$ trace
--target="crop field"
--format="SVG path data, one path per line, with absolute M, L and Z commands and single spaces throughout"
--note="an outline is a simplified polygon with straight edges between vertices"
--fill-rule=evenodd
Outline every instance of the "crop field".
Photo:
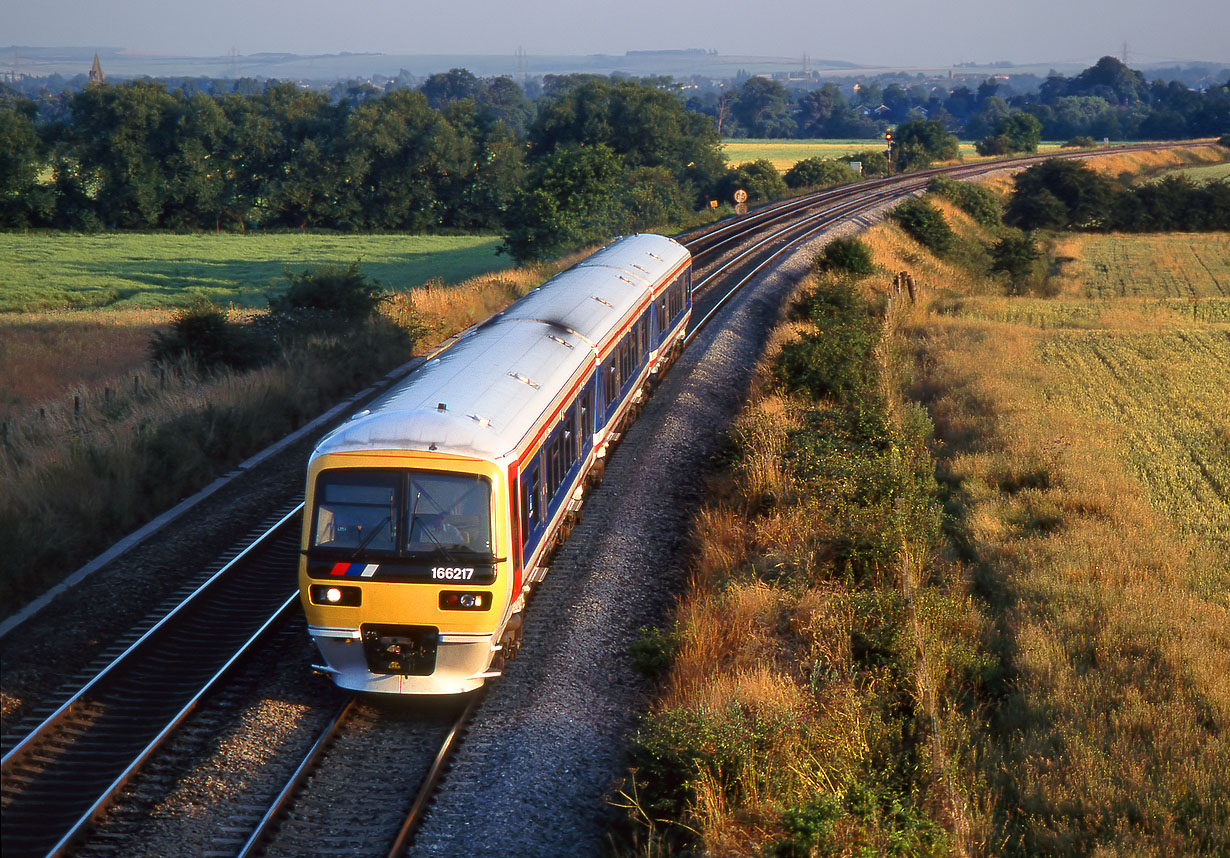
M 866 150 L 884 150 L 883 139 L 847 140 L 823 140 L 819 139 L 781 140 L 745 138 L 725 140 L 722 148 L 732 166 L 761 159 L 769 160 L 780 172 L 788 169 L 799 160 L 814 157 L 834 159 Z
M 1089 267 L 1054 299 L 975 296 L 942 302 L 913 328 L 921 372 L 915 389 L 935 420 L 945 451 L 940 470 L 960 508 L 958 530 L 969 549 L 977 591 L 1002 629 L 994 644 L 1012 681 L 991 706 L 972 779 L 987 785 L 974 826 L 984 854 L 1126 855 L 1223 854 L 1230 843 L 1224 808 L 1230 783 L 1230 505 L 1230 299 L 1226 296 L 1226 236 L 1086 236 L 1063 239 L 1055 249 Z
M 508 265 L 495 251 L 501 240 L 491 236 L 432 236 L 301 234 L 75 234 L 33 233 L 0 235 L 0 313 L 70 308 L 146 309 L 183 306 L 201 297 L 221 306 L 261 307 L 283 279 L 284 268 L 298 273 L 308 267 L 323 264 L 348 265 L 358 260 L 365 276 L 390 289 L 406 289 L 436 279 L 452 284 Z
M 1174 173 L 1184 175 L 1196 182 L 1202 184 L 1217 181 L 1230 180 L 1230 162 L 1227 163 L 1194 167 L 1174 171 Z
M 1230 297 L 1230 234 L 1189 234 L 1175 233 L 1126 237 L 1115 235 L 1085 235 L 1064 237 L 1056 243 L 1054 254 L 1058 267 L 1058 280 L 1062 294 L 1090 298 L 1135 297 L 1186 298 Z
M 783 140 L 740 138 L 723 141 L 723 150 L 732 166 L 760 159 L 767 159 L 780 171 L 785 171 L 801 159 L 816 157 L 826 159 L 834 159 L 866 150 L 884 151 L 885 141 L 881 138 L 850 140 L 835 140 L 813 139 Z M 972 142 L 961 142 L 960 147 L 961 159 L 974 160 L 979 158 Z M 1039 147 L 1042 152 L 1059 149 L 1058 143 L 1044 143 Z
M 428 283 L 455 284 L 508 266 L 507 258 L 495 254 L 498 238 L 484 237 L 297 235 L 144 235 L 0 234 L 0 405 L 0 417 L 9 418 L 34 405 L 79 387 L 113 386 L 145 367 L 147 346 L 154 331 L 167 326 L 174 308 L 202 298 L 224 307 L 263 308 L 267 295 L 283 283 L 283 268 L 298 272 L 317 264 L 347 265 L 359 259 L 361 274 L 387 288 L 404 289 Z

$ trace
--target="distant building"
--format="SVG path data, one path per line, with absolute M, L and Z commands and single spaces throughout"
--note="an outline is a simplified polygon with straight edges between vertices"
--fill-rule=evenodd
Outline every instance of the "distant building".
M 97 52 L 94 56 L 93 64 L 89 72 L 88 86 L 102 86 L 105 82 L 105 78 L 102 70 Z

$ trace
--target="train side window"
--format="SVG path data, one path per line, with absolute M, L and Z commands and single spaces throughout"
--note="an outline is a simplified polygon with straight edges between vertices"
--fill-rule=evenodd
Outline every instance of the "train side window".
M 617 398 L 619 386 L 617 364 L 617 360 L 613 357 L 608 367 L 605 394 L 605 403 L 608 408 Z
M 565 470 L 569 469 L 574 462 L 579 458 L 576 431 L 576 412 L 574 408 L 569 408 L 564 419 L 563 437 L 565 465 Z
M 540 482 L 540 474 L 539 467 L 536 462 L 531 468 L 528 475 L 522 477 L 522 543 L 527 544 L 530 540 L 533 531 L 540 522 L 539 502 Z
M 587 386 L 580 400 L 580 413 L 579 424 L 582 433 L 586 436 L 592 435 L 595 428 L 592 423 L 593 403 L 593 390 L 592 386 Z

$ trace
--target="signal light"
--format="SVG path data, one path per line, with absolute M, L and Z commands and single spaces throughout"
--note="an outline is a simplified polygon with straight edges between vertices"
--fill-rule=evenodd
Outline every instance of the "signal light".
M 892 132 L 893 131 L 889 130 L 885 132 L 885 140 L 891 142 L 892 138 Z

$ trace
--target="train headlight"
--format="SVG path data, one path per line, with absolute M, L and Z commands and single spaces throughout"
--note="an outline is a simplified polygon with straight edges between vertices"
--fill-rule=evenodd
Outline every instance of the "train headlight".
M 310 600 L 313 604 L 335 606 L 356 607 L 360 605 L 362 592 L 360 587 L 339 585 L 326 585 L 316 584 L 309 587 L 309 594 Z
M 491 605 L 491 594 L 487 592 L 475 592 L 449 591 L 441 591 L 439 598 L 439 606 L 441 610 L 462 611 L 484 611 L 489 609 Z

